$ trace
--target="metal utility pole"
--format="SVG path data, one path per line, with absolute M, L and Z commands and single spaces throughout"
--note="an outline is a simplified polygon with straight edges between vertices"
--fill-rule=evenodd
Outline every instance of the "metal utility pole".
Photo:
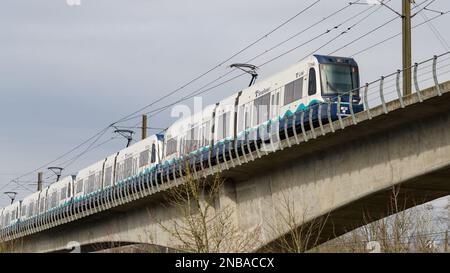
M 142 117 L 142 135 L 141 133 L 142 140 L 146 139 L 147 137 L 147 128 L 148 130 L 147 123 L 147 115 L 144 114 Z
M 404 96 L 412 94 L 411 90 L 412 82 L 411 75 L 412 57 L 411 34 L 411 0 L 403 0 L 402 8 L 403 12 L 402 11 L 403 29 L 402 31 L 403 35 L 403 72 L 403 94 Z
M 42 190 L 43 176 L 43 172 L 38 172 L 37 190 L 37 191 L 41 191 Z

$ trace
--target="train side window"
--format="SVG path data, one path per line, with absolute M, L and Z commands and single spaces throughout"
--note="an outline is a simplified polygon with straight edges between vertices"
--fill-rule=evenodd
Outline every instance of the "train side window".
M 57 199 L 57 192 L 55 192 L 57 191 L 53 192 L 51 196 L 50 205 L 52 208 L 56 207 Z
M 21 217 L 25 217 L 26 215 L 27 207 L 25 204 L 23 207 L 22 205 L 21 213 Z
M 76 191 L 77 195 L 79 193 L 81 193 L 82 189 L 82 180 L 78 180 L 76 184 Z
M 179 144 L 178 148 L 180 153 L 183 154 L 185 149 L 184 150 L 185 144 L 185 135 L 182 135 L 180 138 Z
M 239 123 L 238 122 L 239 127 L 238 128 L 238 132 L 241 132 L 250 127 L 250 106 L 249 104 L 245 104 L 240 106 L 238 121 Z
M 125 159 L 124 166 L 124 175 L 123 179 L 128 177 L 132 175 L 133 162 L 133 158 L 131 157 L 129 157 Z
M 254 100 L 254 104 L 256 113 L 256 124 L 261 124 L 261 123 L 266 121 L 269 119 L 270 107 L 270 93 L 267 94 L 262 96 Z
M 201 132 L 201 128 L 200 126 L 196 126 L 194 129 L 194 138 L 195 150 L 199 149 L 201 146 L 201 137 L 200 139 Z
M 226 132 L 225 131 L 224 123 L 225 117 L 224 115 L 220 115 L 218 119 L 218 128 L 217 135 L 218 139 L 223 139 Z
M 133 156 L 132 165 L 132 171 L 131 175 L 133 175 L 137 173 L 137 169 L 138 169 L 137 167 L 138 163 L 138 159 L 134 157 Z M 148 157 L 147 160 L 148 162 Z
M 34 215 L 34 204 L 36 203 L 32 202 L 31 202 L 29 206 L 28 213 L 28 217 L 30 217 Z
M 176 152 L 177 145 L 177 141 L 176 138 L 172 138 L 167 141 L 166 154 L 166 156 L 168 156 Z
M 141 152 L 139 158 L 139 167 L 142 167 L 148 164 L 149 154 L 149 150 L 145 150 Z M 153 154 L 152 155 L 152 161 L 153 159 Z M 153 143 L 152 150 L 154 145 Z M 151 151 L 153 152 L 153 150 Z M 153 161 L 152 162 L 153 164 Z
M 294 81 L 294 100 L 298 100 L 302 98 L 303 96 L 303 77 L 300 78 Z
M 153 142 L 151 150 L 151 163 L 155 163 L 156 161 L 156 146 Z
M 220 140 L 226 138 L 228 135 L 230 130 L 229 129 L 229 125 L 230 121 L 229 116 L 230 118 L 230 113 L 227 112 L 227 113 L 220 115 L 218 119 L 218 140 Z
M 286 84 L 284 90 L 284 105 L 286 105 L 291 103 L 295 100 L 293 100 L 294 94 L 294 87 L 293 82 Z
M 251 105 L 249 104 L 247 104 L 245 108 L 245 129 L 246 129 L 250 128 L 251 124 Z
M 202 126 L 203 133 L 202 134 L 202 146 L 208 146 L 211 139 L 210 135 L 211 135 L 210 121 L 206 121 L 208 122 L 204 122 Z
M 44 212 L 45 210 L 45 197 L 42 197 L 40 207 L 40 212 Z
M 95 190 L 101 189 L 102 185 L 101 186 L 102 182 L 101 171 L 97 172 L 97 173 L 95 177 Z
M 105 175 L 105 186 L 110 186 L 112 181 L 111 182 L 112 178 L 112 166 L 109 166 L 111 167 L 106 168 Z
M 284 105 L 290 104 L 291 103 L 302 98 L 303 94 L 303 77 L 302 77 L 298 79 L 285 85 L 284 100 Z
M 60 201 L 65 199 L 67 198 L 66 193 L 67 195 L 67 188 L 65 187 L 63 187 L 60 192 Z
M 280 93 L 279 90 L 276 94 L 276 103 L 274 109 L 274 114 L 275 116 L 279 114 L 280 100 Z
M 315 95 L 317 90 L 316 81 L 316 72 L 314 68 L 310 68 L 309 73 L 308 93 L 309 96 Z
M 238 132 L 240 132 L 244 130 L 245 126 L 244 114 L 245 110 L 245 105 L 241 105 L 239 108 L 238 117 Z
M 96 186 L 95 186 L 97 181 L 97 177 L 95 173 L 93 176 L 92 174 L 92 177 L 89 182 L 89 192 L 94 192 Z
M 189 139 L 187 139 L 187 147 L 189 153 L 198 149 L 199 139 L 199 126 L 197 126 L 192 128 L 191 128 L 188 135 L 189 137 Z

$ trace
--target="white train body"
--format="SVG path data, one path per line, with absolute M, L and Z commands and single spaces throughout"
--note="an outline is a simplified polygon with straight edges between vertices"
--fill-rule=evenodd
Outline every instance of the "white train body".
M 74 198 L 79 198 L 86 195 L 93 193 L 102 189 L 103 185 L 103 168 L 105 160 L 101 160 L 79 171 L 77 175 L 76 174 L 76 179 L 74 189 Z
M 4 208 L 2 212 L 2 225 L 3 227 L 7 227 L 15 224 L 19 221 L 20 215 L 20 202 L 16 202 Z
M 47 189 L 46 194 L 47 198 L 46 199 L 46 209 L 49 210 L 54 209 L 59 206 L 64 204 L 72 197 L 73 178 L 72 176 L 68 176 L 63 178 L 56 183 L 51 184 Z
M 41 194 L 41 191 L 32 194 L 26 197 L 22 200 L 21 207 L 21 215 L 20 220 L 23 221 L 31 218 L 35 216 L 39 213 L 39 198 Z
M 162 158 L 162 147 L 163 143 L 161 138 L 160 140 L 157 135 L 153 135 L 128 147 L 120 151 L 117 156 L 116 165 L 116 173 L 115 182 L 120 182 L 125 180 L 142 172 L 146 169 L 153 167 L 160 163 Z

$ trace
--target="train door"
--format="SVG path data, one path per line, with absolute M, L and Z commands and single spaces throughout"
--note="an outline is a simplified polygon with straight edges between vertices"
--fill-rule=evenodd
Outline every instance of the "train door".
M 273 92 L 272 91 L 271 98 L 271 102 L 270 102 L 272 106 L 270 107 L 271 111 L 270 116 L 271 119 L 275 118 L 279 116 L 280 106 L 280 98 L 281 88 L 278 88 L 278 89 Z
M 307 94 L 308 94 L 306 103 L 309 105 L 315 100 L 317 99 L 317 88 L 318 90 L 317 81 L 317 74 L 318 72 L 314 66 L 311 66 L 308 70 L 308 85 Z

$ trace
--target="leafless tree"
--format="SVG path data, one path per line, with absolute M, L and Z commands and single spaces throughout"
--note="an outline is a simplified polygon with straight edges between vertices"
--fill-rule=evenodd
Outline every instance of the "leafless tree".
M 248 252 L 252 250 L 257 243 L 259 236 L 259 231 L 249 232 L 244 232 L 240 231 L 236 223 L 234 208 L 220 202 L 220 195 L 222 191 L 224 181 L 219 174 L 214 175 L 211 179 L 195 178 L 190 169 L 186 167 L 185 183 L 168 190 L 167 199 L 168 206 L 175 208 L 179 216 L 166 223 L 158 220 L 158 224 L 162 230 L 167 233 L 171 241 L 175 242 L 173 247 L 181 251 L 203 253 L 228 252 Z
M 433 220 L 432 208 L 428 205 L 415 206 L 411 208 L 407 209 L 405 203 L 398 203 L 406 198 L 399 198 L 400 187 L 392 187 L 391 200 L 388 207 L 387 215 L 392 215 L 376 221 L 373 221 L 368 213 L 363 213 L 363 217 L 365 225 L 320 246 L 318 251 L 323 252 L 368 252 L 368 242 L 376 242 L 379 246 L 381 252 L 399 253 L 406 252 L 435 252 L 439 251 L 437 244 L 438 241 L 437 236 L 441 235 L 439 228 Z
M 275 208 L 275 219 L 273 219 L 272 224 L 269 224 L 268 231 L 274 237 L 279 237 L 267 245 L 262 251 L 269 252 L 294 253 L 301 253 L 306 252 L 320 242 L 321 236 L 329 215 L 308 219 L 309 213 L 308 205 L 303 204 L 301 211 L 296 210 L 296 206 L 301 204 L 296 204 L 295 198 L 287 194 L 283 194 Z

